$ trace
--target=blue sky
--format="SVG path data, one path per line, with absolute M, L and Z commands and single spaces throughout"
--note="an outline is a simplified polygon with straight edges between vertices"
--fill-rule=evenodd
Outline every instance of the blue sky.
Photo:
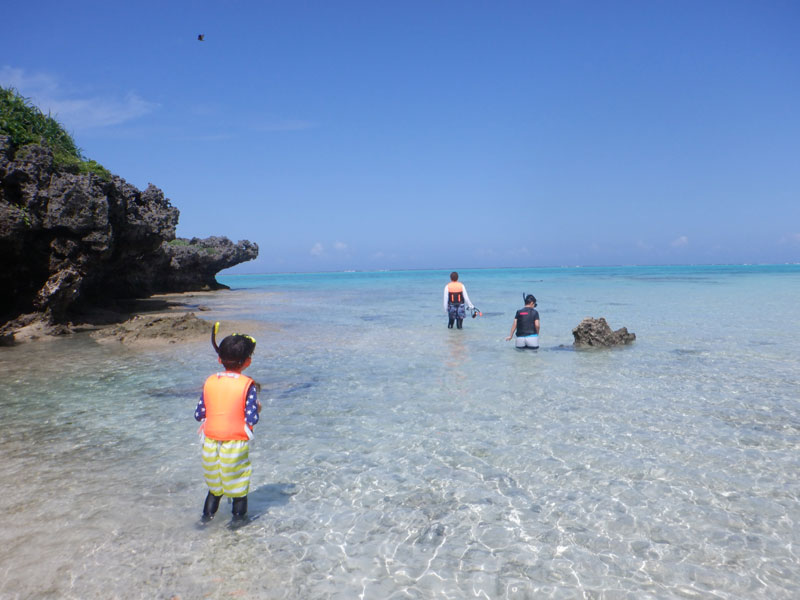
M 800 254 L 800 3 L 719 1 L 335 2 L 176 2 L 47 2 L 13 3 L 3 9 L 4 26 L 0 42 L 0 85 L 12 86 L 63 122 L 86 154 L 139 188 L 155 183 L 182 212 L 177 234 L 185 237 L 219 235 L 258 242 L 261 256 L 232 272 L 258 272 L 570 265 L 799 262 Z

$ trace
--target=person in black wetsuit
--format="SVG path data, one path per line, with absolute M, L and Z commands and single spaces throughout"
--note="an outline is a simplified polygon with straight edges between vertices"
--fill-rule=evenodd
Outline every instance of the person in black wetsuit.
M 537 304 L 536 299 L 533 295 L 529 294 L 525 298 L 525 306 L 516 312 L 514 321 L 506 341 L 510 341 L 516 332 L 515 346 L 520 349 L 529 348 L 535 349 L 539 347 L 539 341 L 538 337 L 540 326 L 539 316 L 538 312 L 535 308 Z

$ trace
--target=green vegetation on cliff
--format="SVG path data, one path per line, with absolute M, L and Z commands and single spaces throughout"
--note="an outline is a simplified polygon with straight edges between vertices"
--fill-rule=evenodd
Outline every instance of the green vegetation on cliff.
M 55 165 L 73 173 L 92 173 L 107 181 L 111 180 L 111 173 L 94 160 L 86 160 L 72 138 L 57 121 L 49 115 L 45 115 L 40 109 L 30 104 L 29 100 L 21 96 L 14 89 L 0 88 L 0 135 L 9 135 L 14 146 L 21 147 L 31 144 L 40 144 L 49 147 L 53 152 Z

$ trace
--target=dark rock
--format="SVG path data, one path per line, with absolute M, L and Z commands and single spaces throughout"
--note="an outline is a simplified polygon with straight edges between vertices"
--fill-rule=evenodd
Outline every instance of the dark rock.
M 609 347 L 628 344 L 634 341 L 636 337 L 634 333 L 629 333 L 625 326 L 613 332 L 604 318 L 595 319 L 587 316 L 573 331 L 574 341 L 573 345 L 576 347 Z
M 71 314 L 121 298 L 144 298 L 152 294 L 223 288 L 214 278 L 218 271 L 257 257 L 258 249 L 252 242 L 242 241 L 235 244 L 226 238 L 175 240 L 179 212 L 156 186 L 150 185 L 143 192 L 116 176 L 107 182 L 93 174 L 76 174 L 55 168 L 52 153 L 48 148 L 35 145 L 13 148 L 7 135 L 0 137 L 0 312 L 0 336 L 7 336 L 16 316 L 35 311 L 51 324 L 66 322 Z
M 69 334 L 75 332 L 70 324 L 53 323 L 51 319 L 42 313 L 35 312 L 21 315 L 5 324 L 0 332 L 0 346 L 13 346 L 18 342 Z
M 226 237 L 211 237 L 203 239 L 194 238 L 190 239 L 180 238 L 162 243 L 158 258 L 153 263 L 138 266 L 148 272 L 144 276 L 151 281 L 154 292 L 162 293 L 220 289 L 228 287 L 217 282 L 215 278 L 216 273 L 231 266 L 256 258 L 258 254 L 258 246 L 254 243 L 244 240 L 235 244 Z

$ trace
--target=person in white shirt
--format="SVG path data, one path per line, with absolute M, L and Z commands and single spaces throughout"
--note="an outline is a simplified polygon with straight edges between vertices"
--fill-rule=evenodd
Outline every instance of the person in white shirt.
M 453 328 L 454 322 L 458 329 L 462 329 L 463 321 L 466 315 L 466 309 L 474 310 L 474 307 L 470 300 L 465 286 L 458 281 L 458 273 L 454 271 L 450 275 L 451 281 L 445 286 L 444 291 L 443 303 L 444 309 L 448 314 L 448 328 Z

